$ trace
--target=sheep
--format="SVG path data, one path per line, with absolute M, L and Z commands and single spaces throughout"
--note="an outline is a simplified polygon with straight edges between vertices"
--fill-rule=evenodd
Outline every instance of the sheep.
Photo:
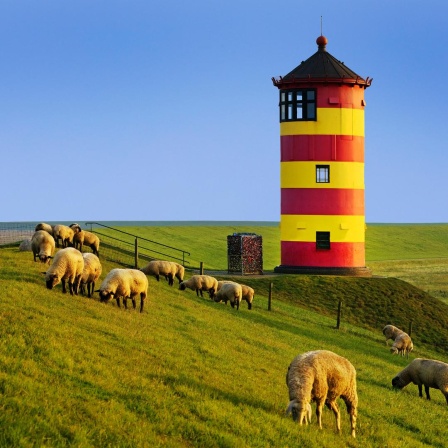
M 37 256 L 42 263 L 49 263 L 53 256 L 55 249 L 55 241 L 52 235 L 46 231 L 42 230 L 37 230 L 33 235 L 31 242 L 31 247 L 33 254 L 35 263 Z
M 43 222 L 38 224 L 37 224 L 35 228 L 35 231 L 43 230 L 47 232 L 51 235 L 53 236 L 53 226 L 52 226 L 49 224 Z
M 420 358 L 416 358 L 405 368 L 392 379 L 392 386 L 400 390 L 407 386 L 411 382 L 417 385 L 419 390 L 419 397 L 423 397 L 422 390 L 422 386 L 424 386 L 427 400 L 430 400 L 429 388 L 439 389 L 445 397 L 448 406 L 448 364 L 437 360 L 426 359 Z
M 248 305 L 248 309 L 251 310 L 255 292 L 254 293 L 254 289 L 246 285 L 242 284 L 241 283 L 242 291 L 242 300 L 244 300 L 246 301 Z
M 387 325 L 382 329 L 383 334 L 386 338 L 386 345 L 388 345 L 388 341 L 390 338 L 393 342 L 397 336 L 402 333 L 404 332 L 398 328 L 392 325 Z
M 203 297 L 202 291 L 208 291 L 211 299 L 213 299 L 214 295 L 218 288 L 218 283 L 217 279 L 211 276 L 205 275 L 193 275 L 190 279 L 180 282 L 179 286 L 179 290 L 184 290 L 188 288 L 196 291 L 197 296 L 201 295 Z
M 388 340 L 390 339 L 394 341 L 392 346 L 390 350 L 392 354 L 401 354 L 402 356 L 406 355 L 408 357 L 410 352 L 413 350 L 413 344 L 411 339 L 409 335 L 397 327 L 390 325 L 386 325 L 382 331 L 386 338 L 386 345 L 388 345 Z
M 254 292 L 253 288 L 243 284 L 241 284 L 242 290 L 242 300 L 246 301 L 248 305 L 248 309 L 250 310 L 252 309 L 252 305 L 255 292 Z M 219 281 L 218 282 L 218 291 L 220 290 L 223 284 L 228 283 L 232 283 L 232 281 L 228 280 L 221 280 Z
M 100 240 L 97 235 L 93 233 L 88 231 L 81 230 L 74 233 L 73 240 L 74 247 L 82 251 L 83 245 L 87 245 L 91 248 L 93 253 L 97 256 L 99 256 L 99 250 Z
M 293 419 L 301 424 L 305 422 L 309 411 L 308 405 L 313 401 L 317 402 L 316 411 L 319 427 L 322 428 L 322 411 L 324 403 L 335 414 L 337 432 L 341 431 L 340 412 L 336 400 L 340 397 L 344 400 L 351 423 L 351 435 L 355 437 L 358 401 L 356 381 L 356 371 L 354 367 L 347 359 L 327 350 L 315 350 L 296 356 L 288 368 L 286 380 L 289 391 L 289 397 L 290 401 L 286 413 L 292 413 Z
M 392 346 L 390 350 L 392 354 L 400 354 L 403 356 L 409 357 L 409 353 L 413 350 L 413 344 L 411 339 L 408 334 L 407 334 L 403 332 L 396 337 Z
M 179 280 L 179 284 L 183 281 L 184 273 L 184 267 L 177 263 L 169 261 L 159 260 L 153 260 L 148 263 L 145 267 L 140 270 L 147 275 L 153 276 L 159 281 L 162 274 L 168 281 L 171 287 L 174 283 L 174 276 Z
M 70 295 L 77 294 L 82 272 L 84 267 L 84 260 L 81 253 L 74 248 L 68 248 L 60 249 L 54 257 L 53 262 L 49 268 L 44 274 L 47 288 L 51 289 L 60 282 L 62 282 L 62 292 L 66 293 L 65 281 L 67 280 L 69 287 Z
M 227 301 L 230 301 L 232 307 L 236 307 L 238 311 L 239 307 L 242 297 L 242 289 L 241 285 L 235 282 L 224 282 L 218 290 L 218 291 L 214 296 L 214 301 L 217 302 L 224 301 L 227 305 Z
M 99 258 L 95 254 L 91 253 L 82 254 L 84 261 L 84 268 L 81 275 L 80 284 L 80 290 L 83 295 L 85 294 L 85 285 L 87 285 L 87 297 L 90 298 L 94 291 L 95 283 L 101 275 L 102 271 L 102 267 Z
M 59 247 L 59 239 L 61 239 L 62 245 L 64 247 L 73 246 L 73 240 L 75 232 L 73 229 L 67 226 L 60 224 L 54 226 L 53 231 L 53 235 L 56 243 L 56 247 Z
M 115 268 L 109 272 L 98 290 L 101 302 L 107 303 L 111 298 L 115 297 L 118 307 L 120 307 L 120 298 L 122 298 L 125 309 L 127 309 L 127 299 L 130 298 L 132 300 L 133 308 L 136 309 L 136 303 L 135 298 L 140 294 L 140 313 L 143 312 L 144 302 L 147 297 L 148 283 L 148 279 L 144 273 L 137 269 Z

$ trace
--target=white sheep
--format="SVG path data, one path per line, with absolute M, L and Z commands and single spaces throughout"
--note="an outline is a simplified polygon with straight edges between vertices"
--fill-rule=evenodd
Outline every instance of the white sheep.
M 155 277 L 158 282 L 161 275 L 165 277 L 168 281 L 171 287 L 174 283 L 174 276 L 179 280 L 179 284 L 183 281 L 184 273 L 184 267 L 178 263 L 169 261 L 161 260 L 154 260 L 149 262 L 146 266 L 141 269 L 146 275 L 150 275 Z
M 59 250 L 54 257 L 53 262 L 49 268 L 44 274 L 47 288 L 51 289 L 60 282 L 62 282 L 62 292 L 66 293 L 65 281 L 68 282 L 70 294 L 78 294 L 78 289 L 84 265 L 84 260 L 81 253 L 77 250 L 69 247 Z
M 416 358 L 404 369 L 395 376 L 392 380 L 392 386 L 395 388 L 402 389 L 410 383 L 417 384 L 419 391 L 419 397 L 423 397 L 422 390 L 423 385 L 425 388 L 426 398 L 430 400 L 429 388 L 439 389 L 445 397 L 447 403 L 448 405 L 448 364 L 437 360 Z
M 197 296 L 201 295 L 203 298 L 203 291 L 208 291 L 212 300 L 218 288 L 218 283 L 217 279 L 211 276 L 205 275 L 193 275 L 190 279 L 180 282 L 179 287 L 180 290 L 184 290 L 187 288 L 196 291 Z
M 73 229 L 67 226 L 60 224 L 58 224 L 54 226 L 53 231 L 53 235 L 56 243 L 56 247 L 59 247 L 59 238 L 61 241 L 61 243 L 63 247 L 73 246 L 73 239 L 75 232 Z
M 51 235 L 53 236 L 53 226 L 52 226 L 49 224 L 43 222 L 38 224 L 37 224 L 35 228 L 35 231 L 43 230 L 47 232 Z
M 392 354 L 397 354 L 397 355 L 401 354 L 403 356 L 409 357 L 409 353 L 413 350 L 413 344 L 411 339 L 409 335 L 403 332 L 396 337 L 390 350 Z
M 239 307 L 242 297 L 242 289 L 241 285 L 235 282 L 229 282 L 224 282 L 220 287 L 214 297 L 214 301 L 217 302 L 224 301 L 226 305 L 229 300 L 232 307 L 236 307 L 238 311 Z
M 316 401 L 316 411 L 319 427 L 322 428 L 322 412 L 324 404 L 334 412 L 337 431 L 341 430 L 339 407 L 336 402 L 339 397 L 343 399 L 350 417 L 351 425 L 351 435 L 355 438 L 355 433 L 358 401 L 356 381 L 356 371 L 354 367 L 347 359 L 327 350 L 317 350 L 298 355 L 290 364 L 286 377 L 286 381 L 289 391 L 289 397 L 290 401 L 286 413 L 292 413 L 293 419 L 301 424 L 305 422 L 309 409 L 309 403 Z
M 83 253 L 84 267 L 81 275 L 80 284 L 80 290 L 83 295 L 85 294 L 85 286 L 87 286 L 87 296 L 90 298 L 93 293 L 95 287 L 95 283 L 101 275 L 102 271 L 102 267 L 99 258 L 95 254 L 91 253 Z
M 120 306 L 120 299 L 122 299 L 125 309 L 127 309 L 127 299 L 130 298 L 132 300 L 133 308 L 136 309 L 136 297 L 140 294 L 140 312 L 143 312 L 144 302 L 147 297 L 148 283 L 148 279 L 144 273 L 137 269 L 114 268 L 109 272 L 98 290 L 101 302 L 108 302 L 111 298 L 115 298 L 119 308 Z
M 46 231 L 42 230 L 37 230 L 33 235 L 31 241 L 31 247 L 34 257 L 34 261 L 36 261 L 36 256 L 43 263 L 49 263 L 55 251 L 55 241 L 53 236 Z
M 399 354 L 408 356 L 413 349 L 413 344 L 411 339 L 409 335 L 397 327 L 390 325 L 386 325 L 382 331 L 386 339 L 386 345 L 388 345 L 388 340 L 390 339 L 394 341 L 392 346 L 390 350 L 392 354 Z
M 252 310 L 252 305 L 255 293 L 253 288 L 243 284 L 241 284 L 242 290 L 242 300 L 244 300 L 247 302 L 249 311 L 251 308 Z M 219 281 L 218 282 L 218 286 L 217 290 L 219 291 L 224 283 L 232 283 L 232 281 L 228 280 L 221 280 Z
M 73 241 L 74 247 L 82 251 L 83 245 L 89 246 L 92 250 L 95 255 L 99 256 L 99 251 L 100 241 L 99 237 L 95 234 L 91 232 L 83 230 L 78 230 L 80 231 L 75 232 L 73 237 Z
M 242 284 L 241 283 L 242 291 L 242 300 L 244 300 L 246 301 L 248 305 L 248 309 L 251 310 L 254 297 L 255 294 L 254 289 L 246 285 Z

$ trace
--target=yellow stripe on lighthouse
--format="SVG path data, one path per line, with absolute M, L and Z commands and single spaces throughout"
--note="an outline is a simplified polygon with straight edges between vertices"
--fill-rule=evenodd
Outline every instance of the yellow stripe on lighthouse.
M 341 215 L 281 215 L 280 228 L 281 241 L 289 241 L 312 242 L 316 242 L 316 231 L 322 230 L 331 232 L 331 242 L 343 242 L 354 243 L 365 242 L 365 216 Z
M 364 189 L 364 163 L 356 162 L 314 162 L 281 162 L 280 167 L 280 176 L 281 188 L 331 188 L 354 189 Z M 316 183 L 316 165 L 329 165 L 330 171 L 330 183 Z
M 364 137 L 364 110 L 348 108 L 317 108 L 317 121 L 289 121 L 280 123 L 280 136 L 295 135 L 335 135 L 358 136 Z

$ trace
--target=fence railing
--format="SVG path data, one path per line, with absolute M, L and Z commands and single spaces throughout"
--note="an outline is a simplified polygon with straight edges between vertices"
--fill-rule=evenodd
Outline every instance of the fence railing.
M 186 267 L 189 263 L 187 257 L 191 255 L 188 251 L 172 246 L 171 246 L 115 228 L 96 222 L 86 222 L 85 225 L 90 227 L 91 231 L 97 234 L 100 238 L 102 247 L 113 250 L 114 246 L 118 252 L 122 254 L 126 254 L 133 257 L 135 267 L 139 266 L 139 260 L 148 261 L 155 259 L 164 259 L 178 262 Z M 93 226 L 103 229 L 108 229 L 107 233 L 102 232 Z M 127 239 L 118 238 L 119 235 L 125 235 Z

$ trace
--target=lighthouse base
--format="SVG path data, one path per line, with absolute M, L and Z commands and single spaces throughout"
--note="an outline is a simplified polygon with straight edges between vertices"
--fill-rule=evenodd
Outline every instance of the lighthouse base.
M 291 274 L 320 275 L 350 276 L 357 277 L 371 277 L 372 274 L 369 268 L 365 267 L 333 267 L 293 266 L 281 265 L 274 268 L 274 273 Z

